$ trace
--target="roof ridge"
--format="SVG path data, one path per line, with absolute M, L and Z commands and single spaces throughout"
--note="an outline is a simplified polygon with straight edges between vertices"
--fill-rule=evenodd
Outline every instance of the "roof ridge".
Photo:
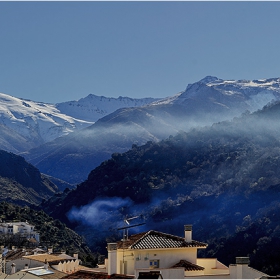
M 193 263 L 184 259 L 181 259 L 180 261 L 172 266 L 170 267 L 173 268 L 180 267 L 184 267 L 184 269 L 189 271 L 194 270 L 198 271 L 199 270 L 204 270 L 205 268 L 196 264 Z
M 180 236 L 175 235 L 167 233 L 159 232 L 160 231 L 151 230 L 151 232 L 153 232 L 157 233 L 161 235 L 164 235 L 168 237 L 173 237 L 183 240 L 185 240 L 185 238 Z
M 154 230 L 150 230 L 144 234 L 142 235 L 144 236 L 142 236 L 132 244 L 128 247 L 131 248 L 133 247 L 131 246 L 133 246 L 139 242 L 145 237 L 148 235 L 149 235 L 150 232 Z M 139 234 L 141 234 L 140 232 Z
M 118 248 L 136 249 L 145 248 L 163 248 L 196 247 L 200 247 L 205 248 L 209 244 L 195 240 L 187 241 L 186 242 L 185 237 L 178 236 L 154 230 L 148 230 L 150 231 L 135 234 L 131 235 L 129 239 L 125 241 L 118 241 Z

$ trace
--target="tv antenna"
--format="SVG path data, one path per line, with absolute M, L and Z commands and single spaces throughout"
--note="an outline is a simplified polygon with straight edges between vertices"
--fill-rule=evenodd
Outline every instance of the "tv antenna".
M 128 240 L 128 229 L 131 228 L 143 225 L 146 223 L 134 224 L 135 225 L 130 225 L 130 221 L 136 219 L 140 217 L 141 216 L 133 216 L 135 217 L 125 218 L 123 221 L 125 226 L 117 229 L 118 230 L 123 230 L 123 239 L 122 241 Z
M 125 226 L 117 229 L 118 230 L 123 230 L 123 237 L 122 241 L 123 253 L 123 257 L 121 269 L 124 274 L 126 273 L 125 263 L 124 244 L 128 239 L 128 229 L 131 228 L 143 225 L 146 223 L 134 224 L 135 225 L 130 225 L 130 221 L 135 219 L 141 216 L 134 216 L 136 217 L 126 218 L 123 221 Z

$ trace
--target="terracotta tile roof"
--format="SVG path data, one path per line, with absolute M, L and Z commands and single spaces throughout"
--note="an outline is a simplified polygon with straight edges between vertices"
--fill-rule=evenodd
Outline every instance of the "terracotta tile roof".
M 129 239 L 123 242 L 124 241 L 119 241 L 117 244 L 117 248 L 120 249 L 124 248 L 125 249 L 129 248 L 132 245 L 146 234 L 148 233 L 146 232 L 142 232 L 144 233 L 140 233 L 129 236 Z
M 185 260 L 180 260 L 180 262 L 172 266 L 171 268 L 184 267 L 185 269 L 185 271 L 197 271 L 204 270 L 204 267 L 202 267 L 192 263 Z
M 26 253 L 31 254 L 32 254 L 32 251 L 30 250 L 26 251 L 22 251 L 22 249 L 17 249 L 19 250 L 12 250 L 7 253 L 6 257 L 6 261 L 17 260 L 15 259 L 21 258 L 26 255 Z
M 76 259 L 72 257 L 65 254 L 61 254 L 57 255 L 53 254 L 49 254 L 45 253 L 47 254 L 43 254 L 29 255 L 23 257 L 25 258 L 42 262 L 46 262 L 44 261 L 47 260 L 47 262 L 52 263 L 50 262 L 61 261 L 74 259 Z
M 184 238 L 182 237 L 172 235 L 151 230 L 145 233 L 130 236 L 129 241 L 121 242 L 123 241 L 118 242 L 118 248 L 120 249 L 124 248 L 125 249 L 147 249 L 168 248 L 172 248 L 195 247 L 203 247 L 203 248 L 207 247 L 207 244 L 198 241 L 194 241 L 186 242 Z

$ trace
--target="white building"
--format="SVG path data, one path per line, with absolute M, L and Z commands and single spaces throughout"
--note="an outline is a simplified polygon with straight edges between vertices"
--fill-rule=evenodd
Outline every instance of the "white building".
M 192 225 L 185 225 L 185 237 L 181 237 L 155 231 L 152 230 L 147 232 L 131 235 L 127 240 L 123 240 L 116 243 L 108 243 L 108 259 L 106 263 L 106 268 L 109 276 L 115 273 L 133 275 L 137 278 L 143 273 L 152 271 L 159 272 L 163 278 L 170 279 L 177 279 L 189 277 L 208 278 L 229 278 L 229 268 L 221 263 L 215 258 L 207 259 L 205 258 L 201 259 L 197 258 L 197 250 L 206 248 L 207 244 L 198 241 L 192 240 Z
M 78 254 L 74 254 L 73 257 L 63 253 L 59 254 L 49 254 L 45 253 L 47 254 L 40 254 L 28 255 L 23 257 L 26 261 L 27 263 L 31 264 L 34 262 L 41 262 L 41 266 L 43 264 L 47 264 L 52 268 L 58 271 L 66 273 L 72 273 L 78 270 L 80 262 L 78 258 Z
M 39 254 L 34 252 L 34 254 L 30 255 L 23 254 L 27 252 L 19 251 L 15 252 L 14 253 L 9 260 L 9 254 L 7 260 L 5 263 L 5 271 L 1 272 L 5 279 L 40 279 L 45 278 L 58 279 L 80 270 L 80 261 L 78 258 L 78 254 L 74 254 L 73 257 L 68 255 L 64 253 L 58 254 L 51 254 L 45 253 Z M 2 279 L 1 276 L 0 274 L 0 279 Z
M 35 227 L 27 222 L 10 222 L 8 223 L 0 223 L 0 234 L 12 235 L 19 234 L 24 237 L 29 238 L 34 238 L 39 244 L 40 240 L 40 236 L 39 233 L 35 231 Z

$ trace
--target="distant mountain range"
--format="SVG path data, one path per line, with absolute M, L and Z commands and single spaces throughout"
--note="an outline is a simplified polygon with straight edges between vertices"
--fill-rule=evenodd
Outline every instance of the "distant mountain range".
M 62 113 L 70 116 L 77 119 L 84 120 L 90 122 L 95 122 L 99 119 L 121 108 L 138 107 L 144 106 L 159 99 L 154 98 L 142 98 L 138 99 L 126 97 L 119 96 L 118 98 L 110 98 L 102 96 L 98 96 L 91 94 L 86 97 L 80 99 L 77 101 L 72 101 L 59 103 L 54 106 Z
M 196 238 L 211 244 L 205 256 L 220 256 L 221 261 L 227 264 L 234 262 L 235 256 L 250 256 L 255 268 L 271 274 L 279 274 L 280 242 L 279 234 L 280 192 L 280 79 L 272 79 L 248 81 L 231 81 L 209 76 L 196 83 L 187 86 L 186 90 L 174 96 L 152 102 L 139 107 L 121 107 L 97 120 L 85 118 L 91 107 L 65 104 L 59 109 L 54 105 L 39 105 L 45 109 L 38 112 L 39 104 L 11 98 L 12 104 L 9 108 L 9 96 L 2 96 L 5 109 L 2 114 L 4 120 L 0 126 L 0 144 L 22 152 L 28 163 L 21 157 L 4 151 L 0 152 L 0 167 L 1 199 L 24 205 L 31 202 L 37 204 L 44 199 L 40 206 L 44 211 L 66 223 L 87 239 L 92 249 L 105 250 L 105 240 L 116 240 L 124 217 L 137 215 L 139 220 L 146 223 L 141 230 L 155 229 L 177 235 L 181 232 L 181 225 L 188 222 L 194 225 Z M 43 139 L 41 135 L 49 135 L 44 122 L 49 124 L 50 131 L 61 131 L 61 135 L 53 140 Z M 75 189 L 67 189 L 67 184 L 59 179 L 72 183 L 79 183 Z M 58 188 L 50 176 L 56 177 L 63 191 L 57 194 Z M 51 109 L 58 115 L 46 116 Z M 70 121 L 63 126 L 63 118 Z M 28 115 L 22 108 L 30 109 Z M 93 100 L 99 97 L 88 96 Z M 33 124 L 36 129 L 29 129 Z M 82 120 L 77 117 L 84 116 Z
M 273 79 L 249 81 L 242 80 L 238 81 L 223 80 L 209 76 L 196 83 L 189 85 L 186 90 L 172 97 L 155 101 L 150 104 L 140 107 L 121 108 L 103 117 L 89 127 L 59 138 L 33 149 L 23 154 L 25 158 L 45 173 L 71 183 L 79 183 L 86 179 L 89 172 L 103 161 L 109 158 L 115 152 L 125 152 L 134 144 L 141 145 L 149 141 L 157 141 L 176 134 L 181 130 L 188 131 L 192 128 L 208 125 L 235 117 L 247 111 L 254 111 L 260 109 L 269 102 L 280 100 L 280 79 Z
M 156 100 L 152 98 L 134 99 L 125 97 L 113 98 L 100 97 L 91 94 L 77 101 L 73 101 L 55 104 L 51 104 L 22 99 L 13 97 L 6 94 L 0 93 L 0 148 L 16 153 L 25 151 L 55 139 L 59 137 L 84 128 L 92 124 L 101 117 L 123 107 L 141 106 Z
M 0 148 L 22 155 L 43 173 L 73 184 L 79 183 L 86 179 L 90 171 L 116 152 L 125 152 L 134 144 L 141 145 L 149 141 L 157 142 L 182 130 L 187 131 L 194 127 L 200 127 L 236 117 L 247 111 L 254 111 L 260 109 L 269 102 L 280 100 L 280 78 L 248 81 L 244 80 L 223 80 L 216 77 L 208 76 L 203 79 L 187 86 L 186 90 L 171 97 L 156 100 L 151 98 L 135 99 L 122 97 L 116 98 L 107 98 L 90 95 L 77 101 L 73 101 L 56 104 L 48 104 L 15 98 L 4 94 L 0 94 Z

